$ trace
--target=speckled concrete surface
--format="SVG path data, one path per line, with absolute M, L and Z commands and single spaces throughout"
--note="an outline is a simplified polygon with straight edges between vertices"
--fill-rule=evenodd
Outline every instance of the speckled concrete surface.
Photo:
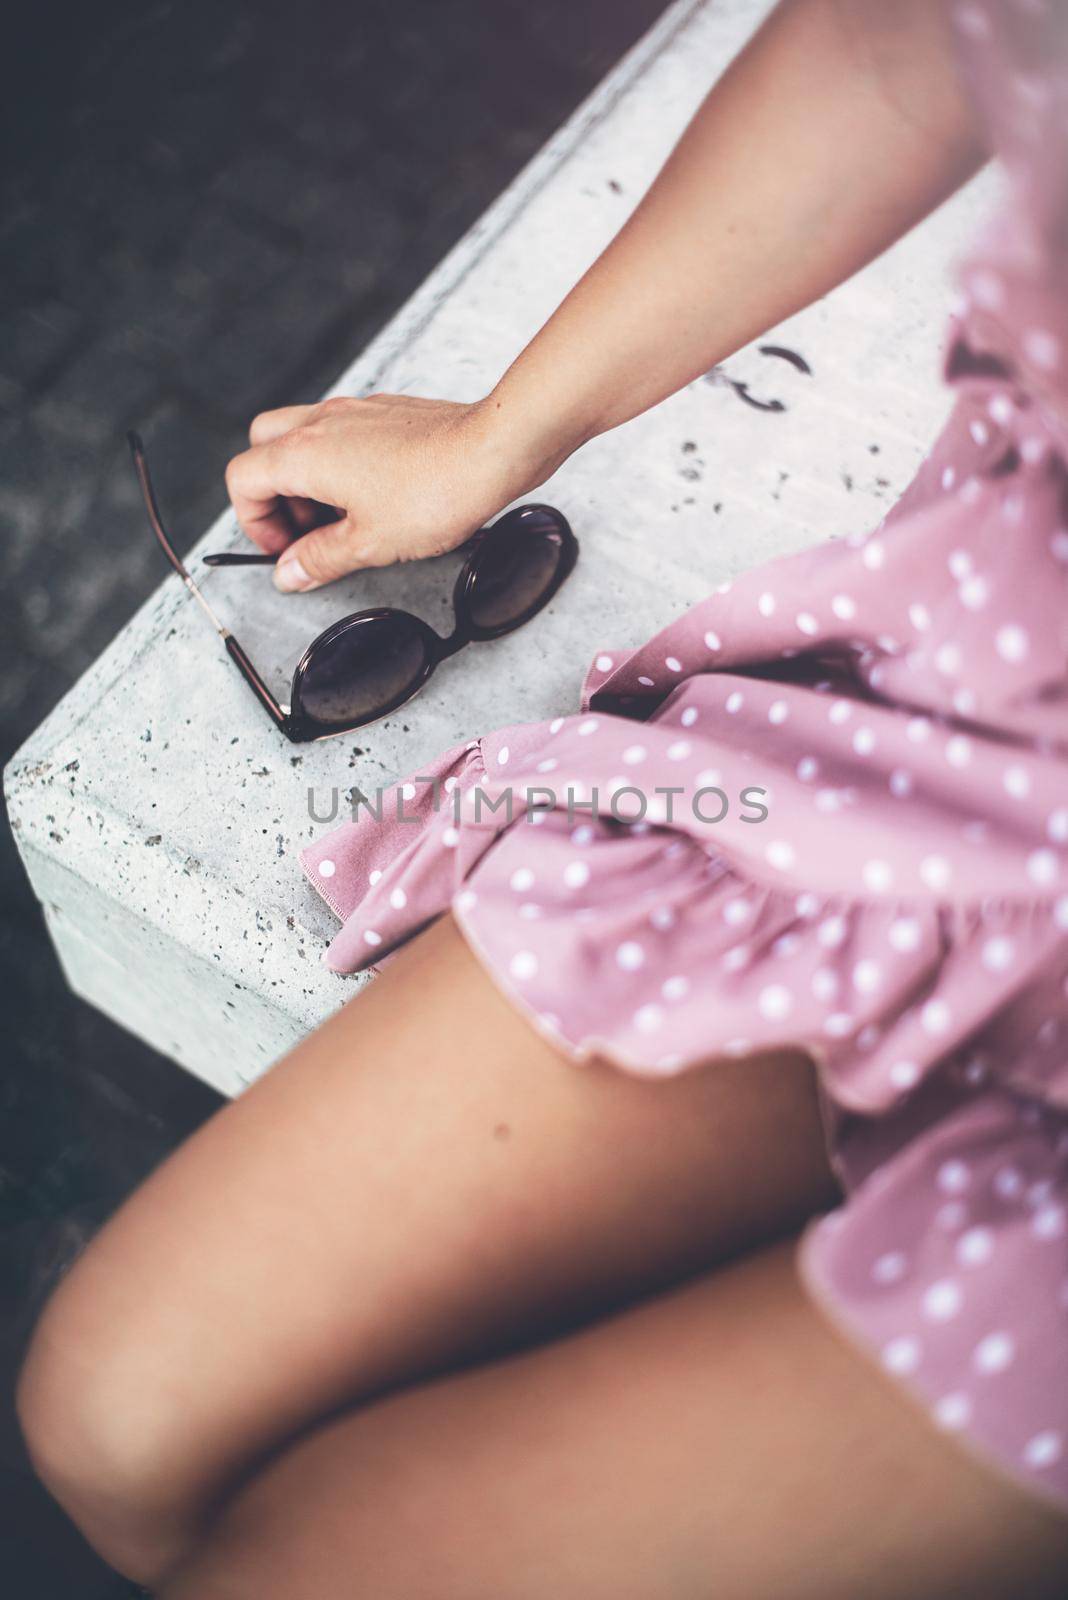
M 727 363 L 728 374 L 784 401 L 781 413 L 755 412 L 722 382 L 701 379 L 667 403 L 581 451 L 540 493 L 566 512 L 583 546 L 579 568 L 552 606 L 527 629 L 451 661 L 404 712 L 353 737 L 295 749 L 269 725 L 177 580 L 168 580 L 9 765 L 6 791 L 20 847 L 72 985 L 151 1043 L 226 1093 L 233 1093 L 352 992 L 354 983 L 322 971 L 316 959 L 331 930 L 330 915 L 300 875 L 295 852 L 323 826 L 309 816 L 309 791 L 323 816 L 333 791 L 386 784 L 444 746 L 507 721 L 537 718 L 574 707 L 584 667 L 595 647 L 631 645 L 732 572 L 778 553 L 874 524 L 911 476 L 947 408 L 937 371 L 948 262 L 976 223 L 990 178 L 983 177 L 863 274 L 769 336 L 805 356 L 811 376 L 752 348 Z M 765 6 L 742 0 L 712 6 L 681 0 L 341 378 L 341 392 L 393 389 L 466 398 L 482 393 L 625 218 L 714 75 L 731 57 Z M 439 621 L 457 557 L 360 576 L 313 595 L 282 601 L 262 572 L 212 571 L 204 587 L 284 700 L 287 677 L 306 642 L 330 620 L 361 605 L 394 602 Z M 226 516 L 196 546 L 192 557 L 239 537 Z

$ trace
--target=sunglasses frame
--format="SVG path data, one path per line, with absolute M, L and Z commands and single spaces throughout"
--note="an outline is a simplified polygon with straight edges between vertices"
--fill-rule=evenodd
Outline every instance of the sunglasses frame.
M 443 661 L 471 643 L 488 641 L 516 631 L 546 606 L 573 570 L 578 556 L 578 542 L 566 518 L 555 508 L 543 503 L 528 503 L 505 512 L 493 523 L 476 531 L 460 548 L 469 552 L 454 584 L 452 598 L 456 627 L 444 638 L 415 614 L 393 607 L 368 608 L 346 615 L 323 630 L 307 647 L 294 670 L 289 707 L 279 703 L 233 634 L 218 617 L 174 550 L 161 515 L 140 435 L 130 430 L 127 437 L 151 526 L 169 561 L 212 622 L 234 664 L 280 732 L 292 743 L 316 742 L 343 735 L 384 718 L 415 697 Z M 402 694 L 370 715 L 327 728 L 302 707 L 301 686 L 317 651 L 353 628 L 374 624 L 390 617 L 399 617 L 415 627 L 424 644 L 423 669 Z M 536 513 L 549 515 L 560 538 L 560 556 L 552 580 L 537 601 L 516 618 L 496 628 L 484 628 L 475 623 L 470 610 L 478 578 L 478 555 L 490 537 L 518 526 L 524 517 Z M 276 556 L 225 552 L 203 558 L 208 566 L 274 564 Z

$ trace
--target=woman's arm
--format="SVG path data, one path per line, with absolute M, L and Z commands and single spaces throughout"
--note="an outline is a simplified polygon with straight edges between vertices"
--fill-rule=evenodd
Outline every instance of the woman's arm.
M 230 463 L 227 485 L 244 528 L 266 548 L 278 548 L 316 521 L 316 504 L 340 508 L 342 520 L 304 535 L 275 570 L 280 587 L 310 587 L 362 566 L 431 554 L 452 547 L 509 500 L 538 487 L 581 443 L 650 407 L 792 312 L 821 296 L 894 241 L 977 169 L 984 157 L 980 137 L 955 71 L 945 5 L 937 0 L 783 0 L 707 96 L 650 189 L 620 232 L 485 399 L 470 405 L 386 395 L 269 412 L 252 424 L 253 447 Z
M 937 0 L 784 0 L 707 96 L 649 191 L 624 227 L 498 384 L 489 402 L 520 451 L 542 451 L 553 464 L 584 440 L 617 425 L 668 396 L 779 321 L 823 295 L 895 241 L 974 172 L 983 159 L 979 136 L 955 72 L 945 6 Z

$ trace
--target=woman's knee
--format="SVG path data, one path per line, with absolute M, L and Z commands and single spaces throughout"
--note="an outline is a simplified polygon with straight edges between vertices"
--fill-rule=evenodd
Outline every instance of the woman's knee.
M 133 1319 L 104 1315 L 75 1274 L 54 1293 L 34 1331 L 16 1386 L 16 1409 L 29 1457 L 38 1476 L 102 1556 L 132 1578 L 154 1578 L 164 1566 L 177 1510 L 183 1499 L 183 1456 L 187 1448 L 188 1424 L 177 1394 Z

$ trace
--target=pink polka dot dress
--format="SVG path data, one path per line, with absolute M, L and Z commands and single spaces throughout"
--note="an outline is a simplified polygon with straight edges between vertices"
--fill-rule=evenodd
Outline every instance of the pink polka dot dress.
M 498 730 L 449 750 L 386 796 L 382 821 L 366 810 L 305 849 L 301 864 L 342 922 L 325 958 L 340 973 L 376 965 L 447 908 L 493 978 L 533 1025 L 578 1063 L 596 1054 L 630 1073 L 667 1078 L 718 1056 L 802 1047 L 817 1064 L 830 1153 L 845 1199 L 803 1234 L 799 1258 L 804 1284 L 840 1330 L 897 1381 L 937 1426 L 1019 1483 L 1068 1512 L 1068 9 L 1056 0 L 976 0 L 952 8 L 960 63 L 1009 180 L 1006 204 L 961 268 L 943 369 L 957 399 L 946 427 L 903 497 L 877 529 L 777 559 L 718 589 L 636 650 L 597 652 L 574 714 Z

